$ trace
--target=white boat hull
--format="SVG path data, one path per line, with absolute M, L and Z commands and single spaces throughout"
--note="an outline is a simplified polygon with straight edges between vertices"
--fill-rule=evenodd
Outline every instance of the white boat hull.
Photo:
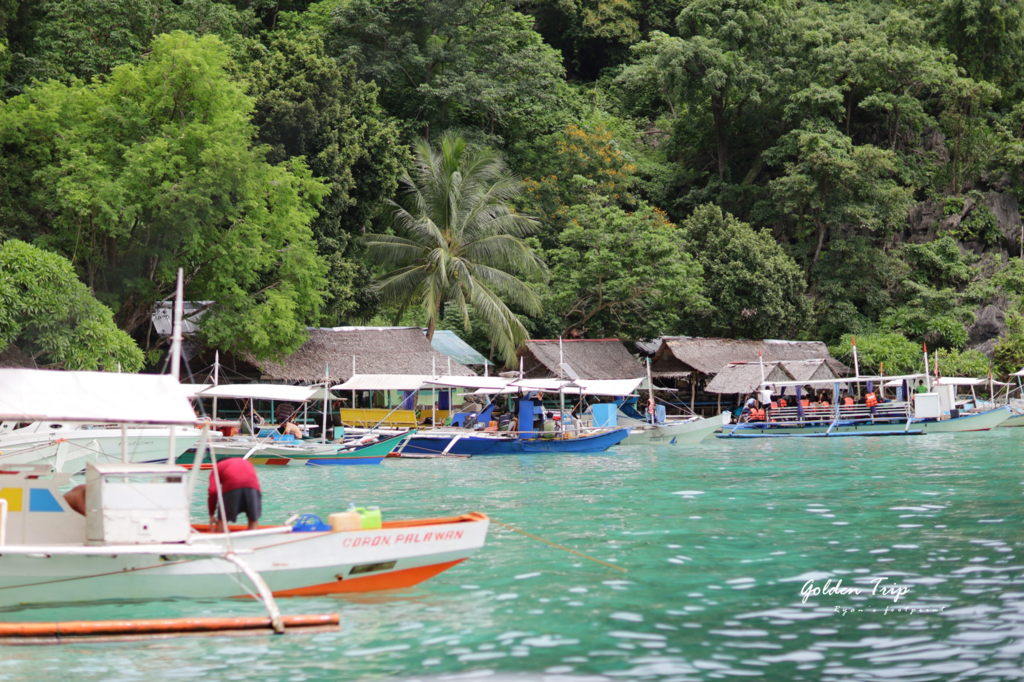
M 633 427 L 628 438 L 623 443 L 627 445 L 676 444 L 694 444 L 699 443 L 721 428 L 725 422 L 722 416 L 673 423 L 657 424 L 653 425 L 618 414 L 618 425 Z
M 477 513 L 445 519 L 386 523 L 383 529 L 340 532 L 272 532 L 259 531 L 232 533 L 232 544 L 239 557 L 260 574 L 277 597 L 310 596 L 409 588 L 463 561 L 484 545 L 489 525 L 488 517 Z M 231 562 L 217 556 L 193 557 L 174 555 L 174 551 L 189 552 L 189 545 L 163 545 L 167 553 L 142 555 L 104 553 L 103 547 L 95 547 L 95 554 L 57 554 L 40 547 L 38 554 L 0 554 L 0 606 L 128 599 L 143 600 L 173 598 L 226 598 L 244 596 L 255 591 Z M 223 535 L 198 535 L 194 546 L 226 548 Z
M 122 458 L 122 437 L 119 429 L 98 428 L 94 429 L 62 429 L 27 432 L 19 430 L 0 436 L 0 464 L 47 464 L 62 472 L 74 473 L 84 470 L 87 463 L 107 463 L 120 462 Z M 126 430 L 129 461 L 137 463 L 162 462 L 167 460 L 169 448 L 169 432 L 167 428 L 130 428 Z M 175 432 L 176 456 L 193 447 L 198 441 L 202 432 L 194 428 L 178 427 Z
M 1010 418 L 1009 408 L 1004 407 L 975 414 L 964 415 L 956 418 L 939 420 L 913 420 L 909 423 L 898 421 L 845 423 L 841 421 L 833 426 L 830 422 L 800 425 L 790 425 L 784 422 L 760 423 L 747 423 L 724 428 L 718 438 L 725 438 L 820 437 L 899 435 L 913 435 L 986 431 L 995 428 Z

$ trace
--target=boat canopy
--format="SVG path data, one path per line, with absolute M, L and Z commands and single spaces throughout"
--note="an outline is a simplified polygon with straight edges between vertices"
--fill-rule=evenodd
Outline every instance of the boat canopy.
M 938 385 L 973 386 L 989 386 L 990 380 L 986 378 L 945 377 L 940 377 L 933 382 Z M 1009 384 L 995 380 L 991 380 L 992 385 L 1004 386 Z
M 212 384 L 181 383 L 180 385 L 184 392 L 185 396 L 191 399 L 199 397 L 200 392 L 205 389 L 212 388 Z
M 134 374 L 84 371 L 61 371 L 26 369 L 0 369 L 0 420 L 31 421 L 58 421 L 135 424 L 194 425 L 198 420 L 181 385 L 169 375 Z
M 197 397 L 209 397 L 280 401 L 291 402 L 302 402 L 314 399 L 322 399 L 322 387 L 314 386 L 296 386 L 272 384 L 224 384 L 204 389 L 198 393 Z
M 407 391 L 415 391 L 420 389 L 427 381 L 436 378 L 430 375 L 369 374 L 355 374 L 345 383 L 333 386 L 331 390 L 346 391 L 390 391 L 394 390 Z M 471 379 L 474 377 L 458 377 Z
M 765 388 L 786 387 L 800 387 L 804 386 L 821 387 L 831 387 L 835 384 L 845 384 L 874 382 L 878 383 L 890 381 L 902 382 L 904 380 L 926 379 L 926 375 L 922 374 L 914 374 L 910 375 L 888 376 L 869 376 L 847 377 L 824 380 L 792 381 L 766 381 L 760 385 Z
M 505 388 L 513 379 L 497 376 L 484 377 L 478 376 L 441 376 L 434 378 L 429 378 L 425 383 L 431 386 L 438 386 L 471 389 L 484 389 L 499 390 Z
M 1011 374 L 1010 376 L 1013 376 L 1024 377 L 1024 368 L 1022 368 L 1022 369 L 1016 372 Z
M 581 379 L 572 381 L 548 378 L 513 380 L 503 389 L 481 388 L 476 394 L 514 393 L 521 392 L 538 392 L 563 393 L 567 395 L 626 396 L 633 393 L 644 379 L 642 378 L 618 380 L 585 380 Z

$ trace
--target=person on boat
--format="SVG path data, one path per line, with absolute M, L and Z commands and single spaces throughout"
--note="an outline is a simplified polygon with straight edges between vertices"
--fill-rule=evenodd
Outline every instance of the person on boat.
M 754 393 L 751 393 L 747 400 L 745 402 L 741 414 L 741 419 L 745 418 L 749 419 L 750 415 L 757 407 L 757 401 Z
M 258 529 L 258 522 L 262 509 L 262 498 L 260 486 L 255 468 L 251 462 L 240 457 L 232 457 L 218 461 L 216 471 L 211 471 L 208 493 L 208 507 L 210 515 L 210 532 L 225 532 L 224 521 L 235 523 L 240 513 L 245 513 L 248 521 L 248 530 Z M 226 513 L 221 514 L 219 508 L 216 482 L 219 476 Z
M 277 407 L 277 420 L 280 424 L 277 429 L 278 433 L 282 435 L 291 435 L 298 439 L 302 439 L 302 432 L 300 428 L 291 421 L 297 412 L 294 406 L 289 403 L 283 403 Z
M 82 484 L 73 488 L 64 495 L 65 500 L 70 508 L 81 515 L 86 517 L 86 485 Z

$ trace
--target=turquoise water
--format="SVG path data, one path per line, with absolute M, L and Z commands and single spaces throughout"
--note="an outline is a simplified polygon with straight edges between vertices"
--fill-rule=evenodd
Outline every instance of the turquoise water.
M 494 526 L 482 552 L 412 591 L 384 595 L 280 601 L 285 613 L 340 612 L 342 633 L 234 638 L 194 638 L 128 643 L 0 648 L 0 680 L 304 680 L 455 679 L 530 675 L 554 682 L 608 679 L 701 680 L 746 676 L 775 680 L 889 680 L 1020 679 L 1024 674 L 1024 566 L 1021 452 L 1024 428 L 981 434 L 706 443 L 699 446 L 625 447 L 604 455 L 494 457 L 468 460 L 388 461 L 378 467 L 261 469 L 267 522 L 308 511 L 327 513 L 354 502 L 381 505 L 388 519 L 481 510 L 494 518 L 626 569 L 624 574 Z M 254 602 L 210 601 L 86 606 L 7 612 L 2 619 L 41 620 L 258 613 Z M 829 578 L 864 594 L 800 596 L 808 579 L 821 588 Z M 875 580 L 909 590 L 899 601 L 871 592 Z

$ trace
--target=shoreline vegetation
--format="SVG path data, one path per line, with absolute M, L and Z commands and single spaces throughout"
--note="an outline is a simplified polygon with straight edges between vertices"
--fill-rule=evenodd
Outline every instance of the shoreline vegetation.
M 1024 5 L 983 0 L 857 1 L 670 0 L 654 3 L 459 0 L 185 1 L 0 0 L 0 358 L 44 368 L 161 371 L 168 341 L 150 323 L 153 309 L 173 294 L 175 272 L 181 267 L 203 346 L 258 360 L 281 359 L 301 347 L 309 327 L 400 324 L 453 331 L 500 366 L 525 338 L 650 339 L 671 335 L 824 341 L 836 358 L 847 358 L 855 335 L 862 367 L 894 374 L 919 371 L 924 343 L 949 375 L 1003 376 L 1024 366 L 1024 235 L 1019 208 L 1024 172 Z

